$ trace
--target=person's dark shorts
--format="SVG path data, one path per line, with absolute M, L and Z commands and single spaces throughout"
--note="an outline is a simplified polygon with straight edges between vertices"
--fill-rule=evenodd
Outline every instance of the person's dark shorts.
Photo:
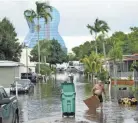
M 99 98 L 101 104 L 103 102 L 103 98 L 102 95 L 98 95 L 94 94 Z

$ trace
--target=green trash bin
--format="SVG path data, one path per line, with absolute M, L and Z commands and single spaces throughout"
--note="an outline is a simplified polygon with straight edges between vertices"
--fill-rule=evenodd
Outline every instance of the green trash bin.
M 76 96 L 74 83 L 62 83 L 61 87 L 62 91 L 61 97 L 62 105 L 62 116 L 74 116 L 75 118 L 75 98 Z

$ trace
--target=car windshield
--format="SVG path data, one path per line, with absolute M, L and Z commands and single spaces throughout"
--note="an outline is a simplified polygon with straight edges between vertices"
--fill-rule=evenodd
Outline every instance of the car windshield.
M 22 88 L 22 85 L 21 84 L 17 84 L 18 89 L 19 88 Z
M 31 82 L 28 80 L 19 80 L 17 82 L 19 85 L 23 85 L 24 86 L 29 84 Z M 14 84 L 15 84 L 15 83 L 14 82 Z

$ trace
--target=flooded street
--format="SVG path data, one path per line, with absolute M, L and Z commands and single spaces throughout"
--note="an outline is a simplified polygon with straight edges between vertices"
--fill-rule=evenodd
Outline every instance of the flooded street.
M 57 79 L 56 83 L 50 81 L 46 83 L 39 83 L 35 85 L 34 94 L 26 95 L 19 95 L 18 100 L 19 98 L 20 108 L 21 108 L 20 121 L 22 123 L 27 122 L 33 120 L 44 118 L 45 119 L 41 121 L 45 121 L 47 123 L 59 122 L 71 123 L 75 122 L 86 123 L 138 123 L 138 107 L 134 106 L 133 107 L 119 106 L 115 99 L 105 101 L 103 105 L 103 110 L 97 110 L 96 114 L 88 110 L 87 106 L 82 101 L 91 95 L 91 89 L 92 85 L 91 85 L 84 79 L 83 75 L 75 74 L 74 83 L 75 83 L 76 93 L 76 117 L 74 118 L 62 118 L 61 101 L 60 87 L 61 83 L 62 82 L 66 79 L 67 73 L 62 73 L 64 74 L 57 74 Z M 106 85 L 107 95 L 108 97 L 108 88 Z

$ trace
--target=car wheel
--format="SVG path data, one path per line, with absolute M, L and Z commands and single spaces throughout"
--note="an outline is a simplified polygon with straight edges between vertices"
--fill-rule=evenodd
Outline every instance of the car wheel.
M 15 114 L 14 123 L 19 123 L 19 115 L 17 113 Z

